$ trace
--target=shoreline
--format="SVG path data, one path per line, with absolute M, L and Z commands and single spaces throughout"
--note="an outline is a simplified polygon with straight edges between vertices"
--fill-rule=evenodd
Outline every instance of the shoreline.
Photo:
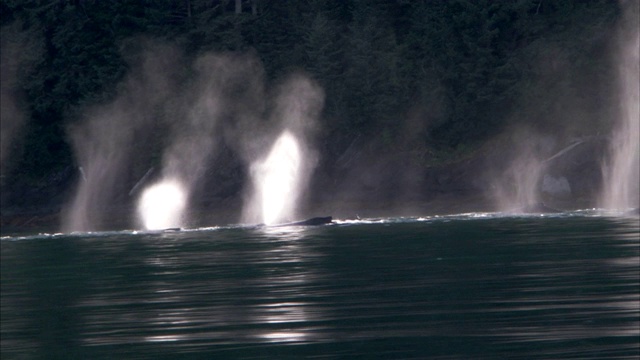
M 394 217 L 414 217 L 459 214 L 477 212 L 494 212 L 499 211 L 494 200 L 482 194 L 440 194 L 427 199 L 417 199 L 412 201 L 396 202 L 391 201 L 383 202 L 370 200 L 352 199 L 324 201 L 308 204 L 299 209 L 297 219 L 291 219 L 295 221 L 320 216 L 331 216 L 335 219 L 348 219 Z M 10 214 L 4 213 L 0 215 L 0 236 L 7 236 L 11 234 L 40 233 L 52 233 L 61 232 L 63 212 L 59 209 L 47 211 L 36 211 Z M 190 210 L 186 216 L 189 220 L 184 227 L 196 228 L 201 227 L 240 224 L 242 210 L 240 201 L 228 199 L 224 199 L 214 205 L 196 207 Z M 130 207 L 121 206 L 106 210 L 103 223 L 96 231 L 111 231 L 136 229 L 135 211 Z M 587 208 L 578 206 L 576 201 L 562 204 L 554 204 L 557 209 L 564 210 Z

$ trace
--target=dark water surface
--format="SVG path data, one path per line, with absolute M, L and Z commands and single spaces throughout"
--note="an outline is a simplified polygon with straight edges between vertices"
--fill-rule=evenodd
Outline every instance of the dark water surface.
M 137 233 L 129 231 L 107 233 L 2 237 L 1 244 L 1 359 L 198 359 L 369 358 L 494 359 L 639 359 L 640 353 L 640 234 L 638 218 L 615 218 L 576 213 L 557 216 L 506 217 L 478 214 L 418 219 L 388 219 L 346 222 L 321 227 L 264 229 L 235 227 L 216 228 L 167 233 Z

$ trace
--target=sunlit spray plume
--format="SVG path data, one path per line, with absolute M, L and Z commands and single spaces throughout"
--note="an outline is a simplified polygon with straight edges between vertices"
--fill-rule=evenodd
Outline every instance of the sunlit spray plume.
M 127 179 L 131 175 L 133 162 L 146 152 L 139 149 L 145 144 L 144 137 L 154 133 L 156 110 L 166 102 L 170 89 L 174 87 L 173 80 L 166 71 L 175 67 L 176 57 L 171 48 L 149 44 L 149 48 L 140 59 L 139 63 L 132 65 L 132 69 L 120 88 L 116 97 L 112 103 L 94 108 L 88 112 L 84 121 L 68 128 L 78 166 L 82 171 L 74 198 L 63 214 L 63 231 L 87 231 L 100 230 L 107 216 L 109 209 L 120 199 L 127 199 Z
M 161 182 L 148 187 L 143 193 L 140 199 L 138 210 L 144 226 L 147 230 L 156 230 L 180 227 L 182 226 L 182 217 L 187 204 L 186 194 L 180 182 L 176 180 L 166 179 Z
M 195 72 L 191 84 L 183 90 L 179 101 L 182 105 L 177 117 L 172 119 L 171 140 L 163 155 L 162 178 L 159 183 L 144 192 L 138 203 L 138 212 L 142 225 L 149 230 L 161 224 L 171 224 L 167 227 L 180 227 L 189 221 L 186 213 L 189 207 L 189 201 L 196 183 L 201 180 L 215 151 L 217 125 L 222 117 L 226 115 L 230 102 L 241 101 L 232 97 L 235 93 L 231 90 L 236 88 L 242 80 L 245 69 L 245 63 L 242 56 L 226 55 L 206 55 L 196 60 L 194 67 Z M 164 191 L 170 191 L 173 197 L 180 200 L 164 202 L 161 198 L 165 196 Z M 148 211 L 150 203 L 157 205 L 158 211 Z
M 621 210 L 640 207 L 640 145 L 639 141 L 640 133 L 640 100 L 639 89 L 640 85 L 639 5 L 639 1 L 625 1 L 625 16 L 620 33 L 619 65 L 620 103 L 620 117 L 615 127 L 611 142 L 608 162 L 603 167 L 604 188 L 599 205 L 604 208 Z
M 247 223 L 259 222 L 269 225 L 290 221 L 296 218 L 299 205 L 308 184 L 310 176 L 317 161 L 317 156 L 309 144 L 309 139 L 315 129 L 317 118 L 322 108 L 324 97 L 322 90 L 310 80 L 300 75 L 294 75 L 279 88 L 275 111 L 271 116 L 274 122 L 279 122 L 283 129 L 277 136 L 266 156 L 258 157 L 251 162 L 249 171 L 251 178 L 252 189 L 243 209 L 243 221 Z
M 263 222 L 268 225 L 280 223 L 291 219 L 299 195 L 300 187 L 301 154 L 298 142 L 289 130 L 285 130 L 278 138 L 266 158 L 253 164 L 251 170 L 251 175 L 256 183 L 256 195 L 261 204 L 261 210 Z

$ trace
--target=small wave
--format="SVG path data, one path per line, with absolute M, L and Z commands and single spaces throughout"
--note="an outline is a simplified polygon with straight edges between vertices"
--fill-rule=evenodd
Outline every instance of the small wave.
M 59 237 L 61 236 L 68 235 L 63 233 L 37 233 L 39 234 L 21 235 L 12 235 L 4 236 L 0 237 L 0 241 L 14 241 L 35 240 L 41 240 Z
M 393 224 L 404 223 L 454 221 L 517 218 L 527 219 L 544 218 L 590 217 L 597 217 L 620 216 L 621 212 L 604 211 L 601 209 L 592 208 L 590 209 L 582 209 L 552 213 L 525 213 L 503 212 L 473 212 L 453 214 L 422 216 L 402 217 L 356 218 L 358 219 L 334 219 L 332 222 L 338 225 L 355 225 L 378 224 Z

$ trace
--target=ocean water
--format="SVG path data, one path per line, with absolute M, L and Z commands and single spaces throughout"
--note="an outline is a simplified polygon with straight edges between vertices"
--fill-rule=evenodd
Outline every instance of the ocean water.
M 499 214 L 468 214 L 435 217 L 338 220 L 333 224 L 315 227 L 266 228 L 234 226 L 167 232 L 128 231 L 75 234 L 50 234 L 3 236 L 1 240 L 1 359 L 302 359 L 640 359 L 640 225 L 638 217 L 601 216 L 591 210 L 553 215 L 508 216 Z

